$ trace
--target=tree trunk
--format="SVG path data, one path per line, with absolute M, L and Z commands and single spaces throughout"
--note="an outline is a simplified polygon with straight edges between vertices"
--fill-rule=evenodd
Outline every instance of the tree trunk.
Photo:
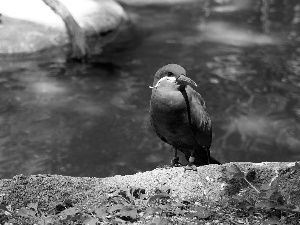
M 88 55 L 88 51 L 86 41 L 86 37 L 84 33 L 80 27 L 66 7 L 66 6 L 62 4 L 59 0 L 43 0 L 53 11 L 61 17 L 65 24 L 72 47 L 72 52 L 71 57 L 73 60 L 86 61 Z

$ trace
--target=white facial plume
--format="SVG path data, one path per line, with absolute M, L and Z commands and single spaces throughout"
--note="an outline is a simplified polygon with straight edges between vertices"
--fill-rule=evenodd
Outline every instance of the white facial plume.
M 174 77 L 170 77 L 164 76 L 166 77 L 163 77 L 158 81 L 154 87 L 150 86 L 148 87 L 152 89 L 153 88 L 155 88 L 159 86 L 160 82 L 164 80 L 168 80 L 172 82 L 176 81 L 176 78 Z

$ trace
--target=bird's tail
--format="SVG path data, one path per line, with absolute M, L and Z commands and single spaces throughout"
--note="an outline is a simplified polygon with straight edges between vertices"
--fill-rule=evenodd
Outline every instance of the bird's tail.
M 210 146 L 205 146 L 203 147 L 207 154 L 209 160 L 208 164 L 216 164 L 221 165 L 221 163 L 213 157 L 210 155 Z
M 216 164 L 221 165 L 221 163 L 213 157 L 210 156 L 210 160 L 209 163 L 212 164 Z

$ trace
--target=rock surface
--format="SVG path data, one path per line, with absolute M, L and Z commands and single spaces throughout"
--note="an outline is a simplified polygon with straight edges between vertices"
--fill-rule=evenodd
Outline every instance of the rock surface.
M 8 179 L 0 180 L 0 195 L 3 201 L 15 208 L 23 207 L 29 202 L 35 202 L 39 201 L 42 206 L 49 209 L 54 207 L 58 200 L 62 202 L 66 199 L 72 199 L 78 206 L 86 208 L 95 208 L 101 203 L 101 199 L 118 190 L 130 187 L 144 189 L 149 196 L 153 195 L 156 189 L 165 186 L 171 187 L 171 195 L 184 199 L 198 199 L 206 196 L 212 201 L 217 201 L 222 196 L 230 196 L 238 194 L 243 188 L 250 187 L 247 183 L 233 179 L 228 175 L 228 171 L 236 165 L 244 172 L 247 178 L 258 190 L 263 186 L 268 185 L 276 178 L 279 189 L 284 193 L 299 193 L 299 188 L 300 184 L 299 173 L 291 168 L 296 163 L 279 163 L 271 162 L 269 163 L 230 163 L 222 165 L 213 165 L 198 167 L 198 172 L 193 172 L 189 171 L 185 172 L 183 168 L 161 168 L 133 175 L 119 176 L 104 178 L 71 177 L 56 175 L 33 175 L 28 177 L 21 175 L 16 176 L 12 179 Z M 296 194 L 290 197 L 293 204 L 300 204 L 300 194 Z
M 146 172 L 133 175 L 108 177 L 108 178 L 71 177 L 55 175 L 33 175 L 28 177 L 21 175 L 16 176 L 12 179 L 0 180 L 0 220 L 9 224 L 76 224 L 129 224 L 230 224 L 299 224 L 300 202 L 299 180 L 300 168 L 300 163 L 274 163 L 230 163 L 222 165 L 212 165 L 199 167 L 197 172 L 191 171 L 184 172 L 184 168 L 161 168 Z
M 55 46 L 62 46 L 70 42 L 69 41 L 64 23 L 59 16 L 55 13 L 41 0 L 32 0 L 28 1 L 18 0 L 4 0 L 0 2 L 0 12 L 2 15 L 2 22 L 0 25 L 0 54 L 25 53 L 30 53 L 35 52 Z M 102 33 L 115 30 L 125 21 L 127 20 L 127 15 L 121 6 L 113 0 L 60 0 L 66 6 L 82 29 L 89 35 Z

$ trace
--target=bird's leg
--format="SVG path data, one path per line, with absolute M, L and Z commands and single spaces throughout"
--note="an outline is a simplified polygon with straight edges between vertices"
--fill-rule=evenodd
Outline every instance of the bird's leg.
M 197 170 L 197 168 L 194 164 L 194 160 L 195 160 L 194 156 L 195 148 L 192 152 L 190 157 L 189 158 L 189 162 L 187 166 L 185 167 L 185 171 L 188 170 L 198 171 Z
M 204 148 L 206 151 L 208 159 L 208 165 L 210 165 L 210 148 L 208 147 L 204 147 Z
M 176 166 L 174 167 L 178 166 L 181 166 L 182 165 L 179 161 L 179 157 L 177 155 L 177 150 L 175 147 L 173 151 L 174 152 L 174 156 L 172 160 L 171 161 L 171 166 Z

